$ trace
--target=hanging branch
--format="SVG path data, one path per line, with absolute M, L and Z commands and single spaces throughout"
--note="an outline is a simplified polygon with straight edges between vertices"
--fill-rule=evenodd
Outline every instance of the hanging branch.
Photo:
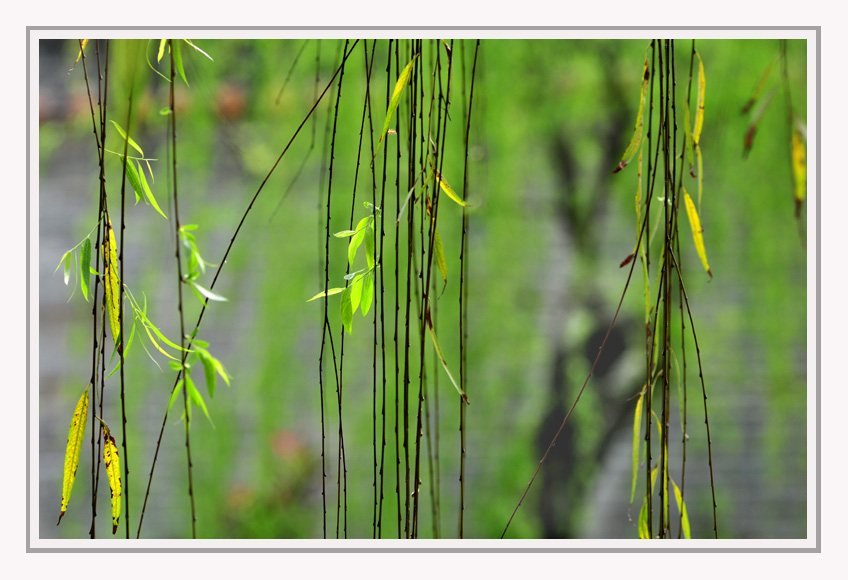
M 463 207 L 460 256 L 460 272 L 459 305 L 460 314 L 459 329 L 460 359 L 460 388 L 467 394 L 467 300 L 468 284 L 466 280 L 468 264 L 466 260 L 466 249 L 468 229 L 468 218 L 466 207 Z M 460 539 L 464 538 L 465 484 L 466 436 L 465 422 L 466 401 L 460 397 L 460 422 L 459 426 L 460 436 L 460 497 L 458 535 Z M 465 122 L 463 183 L 463 196 L 467 195 L 468 183 L 468 156 L 469 152 L 471 117 L 473 109 L 474 86 L 480 41 L 478 38 L 475 47 L 470 83 L 470 89 L 467 112 L 463 111 Z M 465 72 L 464 41 L 461 45 L 462 54 L 463 92 L 465 85 Z M 464 94 L 461 102 L 465 103 Z
M 300 124 L 263 180 L 248 205 L 226 249 L 222 259 L 218 263 L 220 264 L 209 287 L 211 291 L 214 287 L 243 224 L 253 207 L 259 195 L 293 142 L 326 93 L 332 85 L 341 68 L 358 41 L 354 41 L 354 44 L 344 57 L 342 63 Z M 137 538 L 140 537 L 141 528 L 157 460 L 168 415 L 168 411 L 166 409 L 161 426 L 149 475 L 137 533 Z M 202 306 L 192 334 L 198 329 L 208 304 L 208 298 Z M 182 372 L 178 371 L 171 393 L 175 390 L 180 383 Z M 184 351 L 182 355 L 183 366 L 188 353 Z M 190 349 L 192 343 L 191 339 L 185 349 Z
M 180 345 L 183 355 L 183 369 L 185 369 L 186 346 L 185 341 L 186 336 L 182 295 L 183 278 L 180 245 L 181 247 L 180 225 L 178 199 L 177 142 L 175 99 L 175 88 L 176 68 L 174 60 L 175 49 L 172 40 L 168 40 L 171 64 L 170 77 L 169 106 L 170 110 L 169 121 L 171 132 L 171 148 L 175 234 L 175 255 L 177 266 L 178 310 L 180 325 Z M 190 436 L 190 413 L 188 397 L 188 389 L 187 384 L 182 390 L 183 394 L 185 425 L 185 442 L 187 462 L 188 484 L 188 494 L 190 498 L 192 538 L 196 539 L 196 511 L 193 484 Z

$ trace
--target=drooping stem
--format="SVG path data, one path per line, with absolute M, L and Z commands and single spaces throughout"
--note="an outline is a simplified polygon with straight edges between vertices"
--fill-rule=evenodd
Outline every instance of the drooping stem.
M 221 264 L 217 270 L 210 285 L 210 290 L 213 289 L 241 228 L 252 209 L 259 195 L 292 144 L 325 95 L 332 85 L 341 67 L 353 50 L 358 41 L 354 41 L 354 44 L 344 56 L 342 63 L 339 67 L 300 124 L 263 180 L 248 205 L 231 239 L 219 264 Z M 167 409 L 163 417 L 150 470 L 136 538 L 140 536 L 145 511 L 151 487 L 159 452 L 168 415 Z M 203 318 L 208 302 L 208 298 L 204 302 L 195 325 L 193 332 L 197 330 Z M 182 372 L 178 371 L 172 391 L 177 388 L 182 376 Z M 187 353 L 183 352 L 182 361 L 184 366 Z M 190 340 L 188 345 L 189 349 L 192 343 Z
M 178 310 L 180 325 L 180 344 L 182 353 L 186 352 L 185 337 L 186 339 L 182 292 L 183 278 L 181 256 L 181 233 L 178 198 L 177 139 L 175 100 L 175 90 L 176 68 L 174 61 L 174 40 L 170 38 L 169 43 L 171 67 L 170 76 L 169 106 L 170 110 L 169 121 L 171 129 L 171 149 L 174 213 L 175 241 L 175 257 L 177 265 L 177 274 L 178 282 L 177 286 Z M 188 378 L 186 373 L 182 390 L 183 395 L 185 422 L 185 442 L 187 463 L 188 489 L 191 511 L 191 520 L 192 538 L 196 539 L 196 513 L 193 482 L 190 435 L 190 413 L 188 397 Z

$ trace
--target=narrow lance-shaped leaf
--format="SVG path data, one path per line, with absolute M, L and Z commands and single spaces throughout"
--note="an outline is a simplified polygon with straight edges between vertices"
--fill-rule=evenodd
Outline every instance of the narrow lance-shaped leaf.
M 806 150 L 804 141 L 800 130 L 796 128 L 793 132 L 792 137 L 792 165 L 794 184 L 794 189 L 796 208 L 796 217 L 800 217 L 800 209 L 805 199 L 806 195 L 807 168 L 806 163 Z
M 622 170 L 632 159 L 635 154 L 639 149 L 642 139 L 644 110 L 650 77 L 648 66 L 648 60 L 646 55 L 643 71 L 641 91 L 640 94 L 640 101 L 633 135 L 629 144 L 620 162 L 613 172 L 616 173 Z
M 413 67 L 415 61 L 418 55 L 416 54 L 403 70 L 399 76 L 389 103 L 386 116 L 381 134 L 374 156 L 375 158 L 386 135 L 389 129 L 390 123 L 399 104 L 400 99 L 405 88 L 408 83 Z
M 214 423 L 212 421 L 207 408 L 203 399 L 190 376 L 186 375 L 187 392 L 192 403 L 196 405 L 202 409 L 207 418 L 214 427 Z
M 85 238 L 81 251 L 80 268 L 80 284 L 83 295 L 86 301 L 88 301 L 89 280 L 90 276 L 91 250 L 91 242 L 89 238 Z
M 348 253 L 349 263 L 351 267 L 353 265 L 358 247 L 361 245 L 365 238 L 367 226 L 371 220 L 371 216 L 367 216 L 361 219 L 356 226 L 355 233 L 351 238 L 349 244 Z
M 189 85 L 187 81 L 183 65 L 181 50 L 180 44 L 171 40 L 170 46 L 173 56 L 174 64 L 178 72 L 183 80 L 187 86 Z
M 434 256 L 438 268 L 446 284 L 447 283 L 448 275 L 446 259 L 442 240 L 438 228 L 435 228 L 434 237 Z
M 640 513 L 638 525 L 640 539 L 650 539 L 647 522 L 648 518 L 647 501 L 643 499 L 643 504 Z M 650 492 L 652 494 L 658 470 L 658 466 L 652 470 L 651 475 Z
M 130 137 L 126 133 L 118 123 L 113 120 L 111 122 L 115 127 L 118 132 L 125 141 L 138 152 L 143 158 L 144 153 L 138 144 Z
M 113 530 L 113 535 L 116 533 L 121 509 L 121 502 L 122 488 L 120 466 L 120 462 L 117 445 L 106 423 L 101 420 L 101 423 L 104 436 L 104 462 L 110 488 Z
M 777 91 L 778 87 L 776 84 L 769 92 L 766 96 L 757 106 L 751 114 L 748 129 L 746 133 L 743 154 L 743 158 L 747 157 L 753 145 L 753 141 L 756 131 L 757 125 Z
M 374 281 L 372 273 L 369 271 L 364 278 L 360 306 L 361 311 L 363 316 L 367 315 L 373 301 L 374 291 Z
M 633 433 L 632 466 L 632 477 L 630 503 L 632 504 L 635 494 L 640 453 L 641 441 L 641 429 L 642 409 L 645 391 L 639 395 L 637 402 L 634 416 Z
M 132 162 L 128 158 L 124 158 L 124 162 L 126 169 L 126 177 L 135 193 L 137 198 L 143 195 L 144 191 L 140 178 L 136 169 Z
M 89 389 L 90 383 L 80 398 L 75 409 L 70 425 L 64 466 L 61 510 L 57 526 L 61 520 L 67 508 L 71 493 L 79 461 L 88 413 Z
M 351 297 L 351 286 L 346 287 L 342 293 L 340 307 L 342 323 L 349 334 L 352 334 L 352 329 L 353 311 Z
M 116 346 L 118 351 L 121 352 L 120 335 L 119 282 L 117 272 L 117 250 L 113 230 L 109 222 L 108 229 L 108 234 L 104 242 L 103 250 L 104 258 L 105 285 L 106 300 L 109 313 L 111 328 Z
M 79 61 L 82 56 L 84 50 L 89 40 L 90 39 L 83 39 L 81 42 L 81 49 L 78 53 L 78 55 L 74 63 L 74 65 Z
M 205 56 L 211 61 L 213 61 L 212 57 L 204 51 L 198 47 L 189 40 L 187 39 L 183 39 L 185 43 L 186 43 L 195 50 L 199 52 Z
M 431 321 L 429 315 L 429 309 L 428 307 L 427 318 L 427 322 L 430 335 L 438 358 L 453 385 L 461 397 L 467 405 L 471 405 L 467 396 L 462 390 L 455 379 L 448 366 L 441 349 L 438 341 Z
M 769 76 L 774 64 L 778 61 L 779 57 L 775 57 L 766 68 L 753 94 L 741 111 L 743 114 L 747 113 L 754 105 L 764 89 L 767 83 Z
M 460 198 L 458 194 L 452 189 L 443 176 L 437 171 L 435 171 L 436 180 L 440 187 L 443 192 L 448 195 L 448 197 L 461 206 L 465 207 L 469 205 L 467 202 Z
M 691 539 L 690 525 L 686 505 L 681 492 L 676 484 L 672 479 L 672 484 L 674 489 L 674 493 L 677 505 L 681 518 L 681 525 L 683 533 L 685 539 Z
M 195 282 L 192 280 L 190 283 L 191 287 L 197 290 L 201 294 L 205 297 L 210 300 L 217 301 L 227 301 L 227 298 L 221 295 L 217 294 Z M 200 302 L 204 302 L 202 298 Z
M 703 230 L 701 226 L 697 211 L 691 198 L 684 188 L 685 202 L 690 224 L 692 229 L 695 247 L 705 269 L 711 278 L 712 276 L 708 263 L 705 250 L 703 236 Z
M 325 291 L 320 292 L 308 300 L 306 302 L 312 301 L 325 296 L 329 296 L 343 292 L 345 288 L 338 287 L 336 288 L 332 288 L 324 292 Z
M 142 187 L 142 191 L 147 201 L 163 218 L 167 219 L 167 217 L 161 209 L 147 182 L 144 171 L 139 161 L 139 169 L 138 173 L 141 187 Z M 149 163 L 148 168 L 149 170 Z
M 364 275 L 357 275 L 349 286 L 350 290 L 351 312 L 355 312 L 359 306 L 362 294 Z
M 704 114 L 705 84 L 705 78 L 703 62 L 699 54 L 696 50 L 695 52 L 699 62 L 698 91 L 696 117 L 692 136 L 694 144 L 698 144 L 701 132 L 703 126 Z

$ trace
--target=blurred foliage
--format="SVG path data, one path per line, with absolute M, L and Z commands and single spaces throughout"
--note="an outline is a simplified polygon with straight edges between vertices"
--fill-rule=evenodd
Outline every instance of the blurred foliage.
M 481 45 L 471 130 L 470 179 L 469 352 L 466 537 L 498 538 L 544 451 L 537 442 L 541 419 L 550 410 L 551 334 L 546 330 L 554 285 L 565 287 L 571 319 L 555 332 L 573 350 L 610 321 L 627 275 L 617 265 L 633 248 L 636 165 L 611 176 L 632 132 L 647 40 L 485 40 Z M 763 117 L 751 155 L 741 159 L 747 119 L 740 111 L 780 48 L 777 40 L 698 40 L 707 75 L 706 119 L 700 145 L 704 156 L 704 197 L 700 214 L 714 280 L 704 274 L 691 244 L 682 249 L 710 398 L 722 537 L 770 533 L 768 526 L 753 533 L 737 522 L 747 484 L 728 471 L 739 462 L 756 461 L 773 494 L 800 489 L 806 502 L 806 250 L 794 214 L 786 121 L 780 92 Z M 214 423 L 192 421 L 192 438 L 199 535 L 211 538 L 321 538 L 321 431 L 317 371 L 322 311 L 307 299 L 323 288 L 323 226 L 327 185 L 327 129 L 334 100 L 329 92 L 265 187 L 234 246 L 215 291 L 230 300 L 212 305 L 199 332 L 232 374 L 232 384 L 207 401 Z M 200 224 L 195 234 L 207 260 L 217 264 L 251 197 L 336 68 L 343 42 L 332 40 L 203 40 L 195 42 L 214 59 L 184 49 L 187 83 L 176 87 L 180 208 L 183 222 Z M 357 316 L 345 353 L 345 420 L 349 537 L 371 538 L 372 484 L 371 322 Z M 179 336 L 173 292 L 173 231 L 170 223 L 142 204 L 129 208 L 125 256 L 130 287 L 149 298 L 149 315 L 168 337 Z M 591 383 L 573 418 L 577 458 L 571 469 L 584 486 L 571 523 L 579 536 L 599 523 L 598 488 L 617 471 L 626 480 L 615 498 L 617 524 L 604 532 L 636 538 L 628 513 L 630 456 L 618 465 L 597 465 L 594 451 L 605 434 L 597 430 L 606 400 Z M 96 212 L 96 157 L 81 65 L 67 79 L 67 113 L 43 120 L 39 131 L 41 175 L 57 171 L 57 159 L 72 147 L 81 151 L 73 169 L 87 177 L 90 187 L 73 192 L 73 203 L 85 209 L 75 232 L 89 232 Z M 138 517 L 158 429 L 173 381 L 136 349 L 127 360 L 130 449 L 133 517 Z M 145 522 L 151 537 L 184 537 L 190 534 L 181 425 L 171 416 Z M 359 46 L 349 61 L 343 88 L 333 182 L 332 232 L 347 228 L 364 89 L 363 54 Z M 166 130 L 167 84 L 140 59 L 132 134 L 154 161 L 155 191 L 165 214 L 172 215 Z M 428 364 L 430 405 L 438 403 L 442 535 L 455 537 L 459 471 L 458 408 L 454 391 L 440 369 Z M 449 282 L 438 303 L 439 339 L 450 364 L 458 366 L 458 279 L 461 215 L 455 205 L 440 212 L 440 230 L 448 258 Z M 68 373 L 62 396 L 40 401 L 69 414 L 68 398 L 87 374 L 91 306 L 75 298 Z M 335 533 L 335 394 L 326 380 L 328 536 Z M 462 100 L 453 100 L 444 173 L 456 188 L 462 181 Z M 803 41 L 787 42 L 793 108 L 806 116 L 806 47 Z M 694 537 L 711 537 L 709 487 L 687 478 Z M 687 474 L 704 471 L 701 393 L 689 392 L 691 445 Z M 510 537 L 539 537 L 542 533 L 536 484 L 510 527 Z M 563 256 L 553 256 L 557 213 L 564 202 L 585 220 Z M 84 476 L 62 526 L 40 532 L 81 537 L 88 518 Z M 395 537 L 394 444 L 388 444 L 383 536 Z M 382 104 L 386 88 L 385 43 L 378 44 L 372 98 Z M 566 374 L 572 396 L 585 378 L 592 360 L 571 357 Z M 758 397 L 763 432 L 744 429 L 745 397 Z M 788 509 L 780 534 L 806 535 L 805 512 Z M 639 321 L 643 300 L 640 283 L 631 284 L 623 318 Z M 331 239 L 331 282 L 342 278 L 346 243 Z M 687 82 L 689 41 L 678 41 L 678 95 Z M 124 126 L 125 98 L 120 83 L 109 95 L 115 120 Z M 643 337 L 636 322 L 625 342 L 638 361 Z M 548 281 L 552 259 L 566 260 L 568 279 Z M 426 469 L 421 534 L 431 536 Z M 53 513 L 56 489 L 43 487 L 41 512 Z M 371 200 L 365 161 L 360 167 L 359 199 Z M 69 69 L 79 47 L 69 40 L 61 49 Z M 557 142 L 569 145 L 573 166 L 564 169 Z M 614 394 L 623 405 L 639 390 L 623 385 Z M 469 77 L 473 42 L 458 49 Z M 379 132 L 384 104 L 376 105 L 371 126 Z M 338 335 L 338 302 L 330 299 L 331 320 Z M 48 219 L 53 201 L 41 196 L 42 220 Z M 112 187 L 121 180 L 117 162 L 106 179 Z M 195 321 L 199 305 L 187 304 L 186 321 Z M 697 384 L 697 368 L 689 362 L 690 390 Z M 154 64 L 157 41 L 144 48 Z M 571 186 L 564 193 L 561 172 L 567 171 Z M 114 43 L 116 64 L 121 62 L 122 43 Z M 598 197 L 603 201 L 600 214 L 589 211 Z M 387 348 L 391 338 L 391 317 L 387 311 Z M 559 402 L 561 418 L 572 402 Z M 89 469 L 84 451 L 79 473 Z M 589 315 L 596 302 L 603 317 Z M 41 256 L 54 265 L 60 256 Z M 69 249 L 79 238 L 61 241 Z

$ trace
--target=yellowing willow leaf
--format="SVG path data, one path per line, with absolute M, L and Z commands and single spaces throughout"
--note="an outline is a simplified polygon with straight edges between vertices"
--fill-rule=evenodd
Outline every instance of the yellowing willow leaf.
M 704 109 L 705 83 L 705 76 L 703 63 L 699 53 L 695 51 L 696 56 L 698 57 L 699 65 L 698 92 L 696 117 L 693 132 L 693 142 L 698 145 L 699 139 L 703 125 Z
M 418 55 L 416 54 L 403 70 L 398 78 L 392 94 L 381 134 L 374 156 L 375 159 L 383 140 L 388 132 L 391 121 L 397 108 L 404 89 L 408 83 L 413 67 L 415 61 Z
M 674 493 L 677 505 L 681 518 L 681 526 L 685 539 L 691 539 L 691 534 L 689 520 L 685 502 L 683 498 L 680 490 L 674 481 L 672 479 L 672 484 L 674 489 Z
M 794 189 L 796 205 L 796 217 L 800 216 L 800 209 L 806 197 L 806 189 L 807 173 L 805 144 L 800 130 L 795 129 L 792 136 L 792 166 L 794 182 Z
M 104 450 L 104 462 L 110 487 L 113 530 L 113 535 L 116 533 L 121 509 L 121 499 L 122 487 L 120 475 L 120 462 L 117 446 L 113 438 L 107 425 L 101 420 L 105 443 Z
M 643 71 L 643 77 L 640 98 L 640 102 L 633 136 L 618 166 L 614 169 L 613 174 L 621 171 L 632 159 L 635 154 L 639 149 L 641 143 L 643 128 L 643 114 L 650 77 L 648 69 L 648 60 L 646 55 Z
M 692 228 L 693 236 L 696 249 L 706 271 L 712 278 L 712 275 L 707 260 L 703 238 L 703 232 L 697 212 L 693 202 L 690 196 L 684 189 L 685 202 L 691 228 Z
M 67 508 L 71 493 L 79 460 L 88 412 L 89 384 L 77 404 L 70 426 L 65 459 L 63 478 L 63 486 L 61 506 L 61 511 L 57 525 L 61 520 Z
M 441 174 L 437 171 L 435 171 L 436 180 L 440 187 L 442 191 L 446 194 L 455 202 L 461 206 L 465 207 L 469 204 L 460 198 L 447 182 Z
M 79 61 L 82 56 L 84 50 L 89 40 L 90 39 L 83 39 L 81 43 L 81 49 L 78 54 L 78 55 L 74 63 L 75 64 Z
M 107 305 L 113 337 L 118 351 L 121 352 L 120 335 L 119 283 L 117 271 L 117 250 L 113 230 L 109 222 L 108 229 L 108 235 L 104 243 L 103 249 L 105 268 L 105 289 Z

